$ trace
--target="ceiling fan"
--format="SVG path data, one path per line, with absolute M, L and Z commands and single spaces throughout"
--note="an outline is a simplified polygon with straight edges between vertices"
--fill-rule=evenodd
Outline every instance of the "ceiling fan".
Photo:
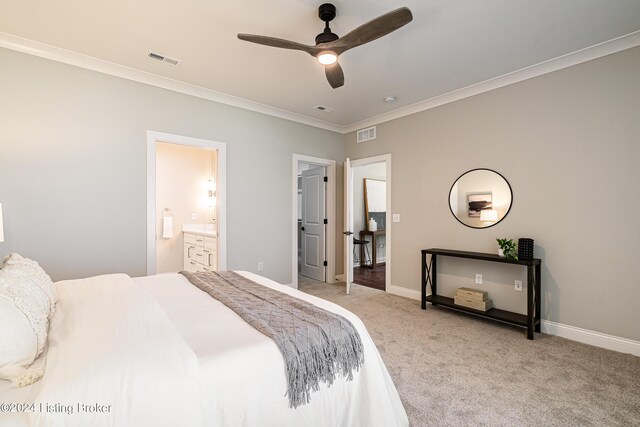
M 317 58 L 318 62 L 325 66 L 325 73 L 328 81 L 334 89 L 344 85 L 344 75 L 341 67 L 337 60 L 339 55 L 350 49 L 375 40 L 392 32 L 412 21 L 413 17 L 411 11 L 405 7 L 389 12 L 362 25 L 342 37 L 338 37 L 329 27 L 329 22 L 336 17 L 336 7 L 332 4 L 326 3 L 319 6 L 319 18 L 325 22 L 325 28 L 323 32 L 317 35 L 315 39 L 316 45 L 312 46 L 273 37 L 238 33 L 239 39 L 267 46 L 304 51 Z

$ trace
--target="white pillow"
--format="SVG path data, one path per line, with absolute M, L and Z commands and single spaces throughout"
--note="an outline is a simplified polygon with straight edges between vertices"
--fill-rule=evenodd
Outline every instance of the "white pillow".
M 54 315 L 57 298 L 55 287 L 51 279 L 36 261 L 23 257 L 16 253 L 12 253 L 5 257 L 2 268 L 4 271 L 11 272 L 24 277 L 32 281 L 41 288 L 48 297 L 49 298 L 50 310 L 48 317 L 49 319 Z
M 12 254 L 7 259 L 10 263 L 4 265 L 0 271 L 0 378 L 10 380 L 19 387 L 30 384 L 38 380 L 43 374 L 42 368 L 33 363 L 45 349 L 48 329 L 48 321 L 52 309 L 55 305 L 55 290 L 48 290 L 50 279 L 35 262 Z
M 34 382 L 42 376 L 42 370 L 32 365 L 38 353 L 38 340 L 27 317 L 12 302 L 0 296 L 0 378 L 10 380 L 18 387 Z

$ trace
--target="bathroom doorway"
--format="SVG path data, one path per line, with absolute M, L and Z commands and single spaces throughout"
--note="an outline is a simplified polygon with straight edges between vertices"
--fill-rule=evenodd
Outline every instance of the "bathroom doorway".
M 203 269 L 217 266 L 217 211 L 216 188 L 217 150 L 206 149 L 162 142 L 156 142 L 156 212 L 159 216 L 157 220 L 156 241 L 156 272 L 161 273 L 196 270 L 201 264 Z
M 147 181 L 147 274 L 182 271 L 209 271 L 226 269 L 226 196 L 225 192 L 226 170 L 226 144 L 193 138 L 149 131 L 147 145 L 148 174 Z

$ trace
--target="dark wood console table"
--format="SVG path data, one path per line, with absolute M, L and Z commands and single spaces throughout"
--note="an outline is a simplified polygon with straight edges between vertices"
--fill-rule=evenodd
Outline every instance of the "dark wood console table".
M 540 332 L 541 318 L 541 260 L 536 258 L 530 261 L 516 260 L 510 260 L 492 254 L 432 248 L 422 250 L 422 288 L 421 308 L 426 310 L 426 301 L 435 306 L 442 306 L 484 317 L 527 328 L 527 339 L 534 340 L 534 332 Z M 437 295 L 437 262 L 438 256 L 445 256 L 527 266 L 527 314 L 524 315 L 494 308 L 485 312 L 453 304 L 455 299 Z M 431 295 L 427 295 L 427 284 L 431 289 Z M 427 255 L 431 255 L 429 262 L 427 262 Z
M 380 230 L 373 231 L 363 230 L 360 231 L 360 240 L 367 240 L 365 236 L 371 236 L 372 251 L 371 252 L 371 264 L 364 267 L 373 268 L 377 268 L 377 236 L 386 236 L 386 232 L 385 228 Z M 361 250 L 361 260 L 363 259 L 364 253 L 364 249 L 361 245 L 360 252 Z

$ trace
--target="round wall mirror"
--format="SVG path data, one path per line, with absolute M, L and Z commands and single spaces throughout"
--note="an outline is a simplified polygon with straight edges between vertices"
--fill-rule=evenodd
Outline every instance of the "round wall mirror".
M 503 220 L 511 209 L 513 196 L 511 187 L 505 178 L 498 173 L 490 169 L 478 168 L 469 171 L 461 175 L 452 185 L 449 195 L 449 204 L 451 212 L 458 221 L 467 226 L 474 228 L 485 228 L 493 226 Z

